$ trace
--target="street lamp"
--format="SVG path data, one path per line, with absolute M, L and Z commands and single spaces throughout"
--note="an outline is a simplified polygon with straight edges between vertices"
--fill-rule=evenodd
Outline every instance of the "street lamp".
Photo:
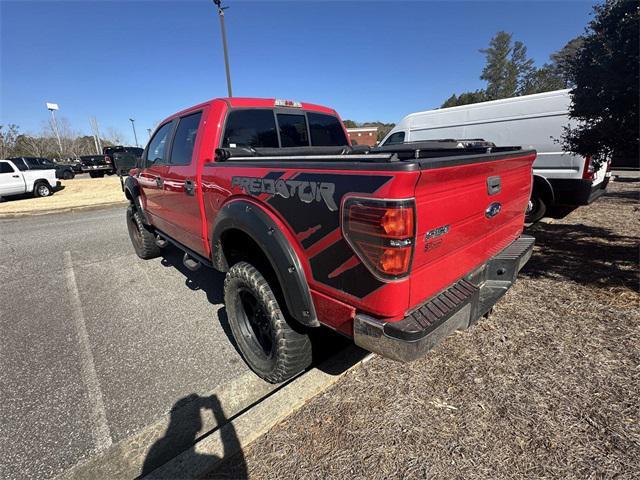
M 227 84 L 228 90 L 228 96 L 232 98 L 232 90 L 230 74 L 230 69 L 229 65 L 227 43 L 226 36 L 226 32 L 224 20 L 224 10 L 228 8 L 221 5 L 221 0 L 213 0 L 213 3 L 216 5 L 220 20 L 222 41 L 223 45 L 224 56 L 226 73 Z
M 47 109 L 51 112 L 52 120 L 52 126 L 57 139 L 58 144 L 61 156 L 61 160 L 63 155 L 63 150 L 61 140 L 58 129 L 55 115 L 55 111 L 59 110 L 58 104 L 54 103 L 46 102 Z
M 134 136 L 135 142 L 136 147 L 139 147 L 137 136 L 135 128 L 135 123 L 134 125 L 135 119 L 131 118 L 129 118 L 130 123 L 131 121 Z

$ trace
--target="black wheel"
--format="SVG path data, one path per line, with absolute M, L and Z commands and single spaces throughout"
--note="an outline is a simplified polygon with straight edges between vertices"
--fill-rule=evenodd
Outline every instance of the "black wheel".
M 225 305 L 232 333 L 242 356 L 251 369 L 259 376 L 270 383 L 281 383 L 302 371 L 311 364 L 312 358 L 311 342 L 308 335 L 294 330 L 287 321 L 281 307 L 268 282 L 258 270 L 247 262 L 238 262 L 231 267 L 226 276 L 224 284 L 224 293 Z
M 91 178 L 102 178 L 104 177 L 104 173 L 102 172 L 89 172 Z
M 69 170 L 65 170 L 63 173 L 63 177 L 61 177 L 65 180 L 70 180 L 74 178 L 75 176 L 74 172 Z
M 47 197 L 53 194 L 53 192 L 51 188 L 48 183 L 44 182 L 39 182 L 34 185 L 33 195 L 37 197 Z
M 527 208 L 525 214 L 525 223 L 532 223 L 536 222 L 542 218 L 545 214 L 547 209 L 546 205 L 540 196 L 534 193 L 533 193 L 528 203 Z
M 155 242 L 155 236 L 144 224 L 140 213 L 131 205 L 127 209 L 126 215 L 128 232 L 135 251 L 138 256 L 143 259 L 150 259 L 158 257 L 160 254 L 160 249 Z

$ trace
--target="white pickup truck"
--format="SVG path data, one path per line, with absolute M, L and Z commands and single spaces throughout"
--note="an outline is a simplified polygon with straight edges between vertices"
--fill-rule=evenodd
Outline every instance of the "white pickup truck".
M 19 170 L 13 162 L 9 160 L 0 160 L 0 197 L 4 197 L 29 193 L 33 193 L 34 196 L 41 197 L 51 196 L 60 183 L 56 180 L 55 169 L 37 170 Z

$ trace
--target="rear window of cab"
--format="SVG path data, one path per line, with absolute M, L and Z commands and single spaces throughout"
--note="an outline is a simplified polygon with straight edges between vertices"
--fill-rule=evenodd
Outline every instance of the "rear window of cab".
M 334 146 L 349 145 L 341 124 L 337 117 L 330 115 L 313 112 L 265 109 L 238 109 L 230 111 L 227 117 L 222 143 L 222 147 L 232 148 L 241 147 L 269 147 L 273 148 L 307 146 Z

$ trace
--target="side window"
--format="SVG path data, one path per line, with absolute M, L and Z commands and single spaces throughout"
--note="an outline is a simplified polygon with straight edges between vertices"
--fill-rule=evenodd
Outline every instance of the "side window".
M 301 114 L 277 114 L 277 119 L 280 133 L 281 147 L 288 147 L 309 146 L 309 141 L 305 116 Z
M 311 137 L 311 144 L 314 146 L 339 146 L 348 144 L 344 131 L 340 122 L 335 116 L 315 113 L 309 113 L 307 115 Z
M 189 165 L 191 162 L 202 111 L 188 116 L 180 118 L 178 126 L 174 138 L 171 152 L 170 163 L 174 165 Z
M 226 127 L 222 143 L 223 147 L 269 147 L 278 148 L 278 141 L 274 115 L 272 110 L 266 109 L 247 109 L 233 111 L 229 113 Z
M 14 173 L 14 170 L 12 166 L 7 162 L 0 162 L 0 174 L 5 173 Z
M 404 142 L 405 134 L 406 133 L 402 131 L 394 133 L 390 136 L 384 144 L 385 146 L 387 145 L 400 144 Z
M 14 159 L 13 161 L 18 170 L 22 171 L 26 171 L 29 169 L 27 165 L 26 161 L 21 158 L 16 158 L 18 159 Z
M 173 122 L 170 122 L 163 125 L 156 133 L 149 143 L 147 153 L 145 159 L 145 168 L 153 164 L 160 164 L 164 163 L 165 151 L 170 139 L 169 137 L 173 127 Z

